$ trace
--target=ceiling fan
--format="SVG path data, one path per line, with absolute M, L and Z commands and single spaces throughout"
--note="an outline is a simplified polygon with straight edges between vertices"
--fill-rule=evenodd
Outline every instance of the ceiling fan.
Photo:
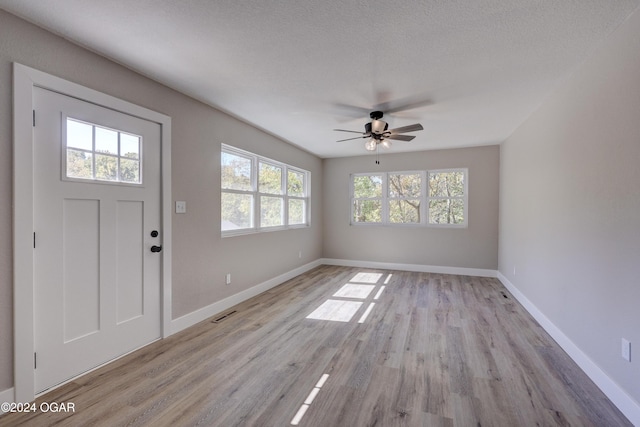
M 365 125 L 365 132 L 361 132 L 341 129 L 333 129 L 337 131 L 355 133 L 361 134 L 361 136 L 339 140 L 336 142 L 340 142 L 364 138 L 369 138 L 365 144 L 365 148 L 370 151 L 375 151 L 379 144 L 388 149 L 392 143 L 387 140 L 396 140 L 408 142 L 416 137 L 412 135 L 401 135 L 408 132 L 413 132 L 423 130 L 422 124 L 415 124 L 392 129 L 388 129 L 388 123 L 381 120 L 383 113 L 382 111 L 374 111 L 369 114 L 372 121 Z

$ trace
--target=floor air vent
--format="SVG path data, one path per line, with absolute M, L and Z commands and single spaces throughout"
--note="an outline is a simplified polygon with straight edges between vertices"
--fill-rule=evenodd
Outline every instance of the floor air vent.
M 232 311 L 221 315 L 213 320 L 212 319 L 212 323 L 219 323 L 223 321 L 238 311 L 234 310 Z

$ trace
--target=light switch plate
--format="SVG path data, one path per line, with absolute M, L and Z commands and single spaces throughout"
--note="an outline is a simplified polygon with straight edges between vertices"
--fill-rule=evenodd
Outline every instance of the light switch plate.
M 175 210 L 176 214 L 182 214 L 186 213 L 186 202 L 184 201 L 176 201 Z

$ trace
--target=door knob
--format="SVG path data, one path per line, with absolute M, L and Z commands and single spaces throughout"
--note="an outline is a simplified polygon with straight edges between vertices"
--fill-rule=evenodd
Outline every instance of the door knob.
M 161 251 L 162 250 L 162 246 L 155 246 L 155 245 L 151 247 L 151 252 L 152 252 L 156 253 Z

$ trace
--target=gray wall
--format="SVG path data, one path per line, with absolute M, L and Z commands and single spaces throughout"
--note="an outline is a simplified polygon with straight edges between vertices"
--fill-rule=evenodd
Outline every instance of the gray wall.
M 176 318 L 321 257 L 321 166 L 321 160 L 233 118 L 64 40 L 0 10 L 0 391 L 13 387 L 12 222 L 12 62 L 18 62 L 165 114 L 172 117 L 172 138 L 173 200 L 187 200 L 188 214 L 173 216 L 173 317 Z M 311 213 L 314 222 L 310 228 L 220 239 L 220 143 L 237 146 L 310 171 L 314 198 Z M 225 287 L 223 276 L 232 272 L 233 284 Z M 297 258 L 299 249 L 303 254 L 302 259 Z
M 499 270 L 580 349 L 636 401 L 640 402 L 640 358 L 635 351 L 630 364 L 621 358 L 621 336 L 629 339 L 637 349 L 640 344 L 640 164 L 640 12 L 636 12 L 607 40 L 594 53 L 566 83 L 501 146 Z
M 381 164 L 376 166 L 374 155 L 346 158 L 324 159 L 323 187 L 325 204 L 324 209 L 324 256 L 329 258 L 426 265 L 490 269 L 495 270 L 498 264 L 497 255 L 498 246 L 499 146 L 486 146 L 482 147 L 409 153 L 383 154 L 380 158 Z M 469 204 L 467 228 L 402 227 L 394 226 L 349 226 L 350 212 L 349 181 L 351 173 L 423 170 L 468 167 L 469 178 L 468 189 Z

